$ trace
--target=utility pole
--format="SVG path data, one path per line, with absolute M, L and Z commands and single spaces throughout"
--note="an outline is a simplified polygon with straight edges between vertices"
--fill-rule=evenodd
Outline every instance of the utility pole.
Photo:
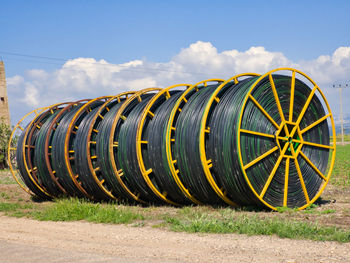
M 350 86 L 347 84 L 344 85 L 340 84 L 338 86 L 339 90 L 340 100 L 340 114 L 341 130 L 341 142 L 343 146 L 344 144 L 344 126 L 343 113 L 342 96 L 342 88 L 344 87 L 346 88 Z M 336 85 L 333 85 L 334 88 L 336 88 Z

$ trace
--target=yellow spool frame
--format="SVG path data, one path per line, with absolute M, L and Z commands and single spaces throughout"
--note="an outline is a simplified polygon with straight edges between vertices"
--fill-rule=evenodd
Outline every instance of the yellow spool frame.
M 89 129 L 88 136 L 86 141 L 87 145 L 86 144 L 88 156 L 88 161 L 89 169 L 94 179 L 98 185 L 101 189 L 103 191 L 109 196 L 113 199 L 119 200 L 119 197 L 116 196 L 109 190 L 104 186 L 105 181 L 100 181 L 98 177 L 97 176 L 96 171 L 99 170 L 99 167 L 93 167 L 92 161 L 91 150 L 91 145 L 95 143 L 96 142 L 91 141 L 91 136 L 93 132 L 94 128 L 93 128 L 98 118 L 103 119 L 102 111 L 107 108 L 110 103 L 115 100 L 117 100 L 117 103 L 121 103 L 125 101 L 128 97 L 128 96 L 133 94 L 136 92 L 125 92 L 111 97 L 103 104 L 99 108 L 91 122 Z M 95 157 L 98 158 L 98 156 Z
M 290 158 L 294 160 L 299 178 L 306 200 L 306 204 L 297 209 L 302 210 L 309 206 L 319 198 L 328 183 L 334 166 L 336 149 L 336 136 L 333 116 L 328 102 L 323 93 L 316 83 L 308 76 L 302 72 L 292 68 L 278 68 L 268 72 L 257 79 L 250 89 L 244 99 L 240 113 L 239 118 L 238 130 L 236 135 L 237 140 L 239 160 L 244 177 L 249 187 L 257 198 L 265 205 L 274 210 L 278 209 L 267 202 L 263 198 L 283 158 L 286 158 L 286 167 L 283 205 L 287 207 L 287 195 Z M 322 145 L 305 141 L 301 137 L 301 140 L 293 139 L 284 146 L 276 163 L 275 166 L 269 176 L 261 193 L 257 193 L 250 181 L 246 172 L 246 169 L 255 164 L 279 148 L 277 146 L 247 164 L 243 164 L 242 156 L 242 152 L 240 140 L 241 133 L 248 133 L 265 137 L 272 137 L 272 135 L 263 133 L 245 130 L 241 128 L 244 110 L 249 99 L 251 100 L 270 121 L 275 126 L 278 131 L 285 129 L 287 123 L 293 125 L 291 132 L 286 129 L 286 133 L 289 137 L 293 137 L 296 132 L 303 133 L 329 118 L 330 118 L 332 126 L 333 142 L 333 146 L 327 145 Z M 256 100 L 251 94 L 260 81 L 268 76 L 271 85 L 282 122 L 278 125 L 272 118 Z M 288 71 L 292 73 L 291 84 L 291 95 L 288 120 L 285 120 L 274 82 L 271 75 L 278 71 Z M 308 145 L 321 148 L 326 148 L 332 151 L 331 163 L 328 172 L 327 176 L 323 175 L 313 163 L 305 156 L 301 150 L 304 145 Z M 294 99 L 294 88 L 297 73 L 307 79 L 313 85 L 312 89 L 296 122 L 292 122 Z M 304 158 L 307 163 L 313 168 L 324 181 L 317 194 L 310 200 L 307 191 L 297 159 L 299 153 Z M 316 91 L 318 91 L 327 107 L 329 113 L 301 131 L 299 125 Z M 290 143 L 300 143 L 295 152 L 292 144 L 290 148 L 293 155 L 287 157 L 285 153 Z M 283 139 L 281 136 L 277 139 Z
M 74 183 L 74 184 L 79 185 L 79 191 L 81 186 L 82 190 L 83 187 L 79 179 L 79 175 L 77 174 L 74 175 L 72 170 L 71 163 L 72 158 L 71 153 L 75 154 L 73 149 L 69 149 L 69 144 L 72 133 L 77 131 L 80 127 L 75 123 L 82 113 L 84 111 L 91 112 L 91 104 L 97 101 L 103 100 L 108 101 L 113 96 L 102 96 L 89 101 L 85 104 L 76 112 L 71 121 L 68 128 L 65 138 L 64 155 L 65 153 L 65 163 L 70 177 Z M 100 181 L 97 176 L 95 170 L 92 169 L 91 158 L 90 154 L 88 152 L 89 166 L 90 170 L 94 180 L 98 186 L 106 195 L 112 199 L 116 199 L 111 192 L 106 189 L 103 185 L 103 182 Z M 84 189 L 83 193 L 89 198 L 93 200 L 94 198 Z
M 24 141 L 31 140 L 33 133 L 37 130 L 41 129 L 41 125 L 42 125 L 41 121 L 44 116 L 42 115 L 47 114 L 54 114 L 54 112 L 59 109 L 57 108 L 67 103 L 60 103 L 47 107 L 45 111 L 43 111 L 39 119 L 37 120 L 36 118 L 32 120 L 30 124 L 29 123 L 28 128 L 24 137 Z M 30 155 L 31 147 L 28 144 L 27 154 L 23 157 L 28 157 L 29 164 L 26 158 L 24 158 L 25 160 L 25 168 L 28 174 L 30 174 L 30 178 L 35 184 L 36 185 L 40 185 L 39 191 L 44 191 L 44 193 L 52 198 L 56 197 L 51 193 L 43 186 L 38 182 L 38 179 L 34 174 L 37 168 L 38 167 L 33 167 L 33 163 L 31 162 Z M 60 188 L 58 188 L 64 193 L 66 191 Z
M 50 107 L 41 107 L 43 108 L 38 108 L 28 113 L 19 120 L 19 121 L 12 130 L 8 144 L 7 151 L 7 159 L 10 170 L 12 175 L 16 182 L 24 191 L 33 196 L 35 196 L 35 195 L 29 188 L 22 184 L 22 179 L 19 179 L 16 174 L 20 174 L 20 173 L 17 168 L 15 169 L 11 159 L 11 156 L 16 155 L 16 153 L 18 149 L 16 147 L 12 147 L 13 140 L 16 133 L 18 129 L 24 132 L 24 128 L 21 125 L 25 119 L 26 119 L 33 114 L 35 115 L 34 120 L 33 118 L 32 123 L 36 118 L 37 117 Z M 26 171 L 29 177 L 37 187 L 37 188 L 49 197 L 52 197 L 41 188 L 34 180 L 31 175 L 27 166 L 25 164 L 26 170 Z M 22 153 L 25 160 L 25 140 L 23 144 Z
M 167 127 L 166 136 L 166 148 L 168 164 L 172 175 L 176 183 L 183 194 L 191 201 L 195 204 L 203 204 L 194 197 L 186 187 L 181 180 L 179 176 L 179 170 L 175 166 L 176 160 L 173 159 L 171 147 L 173 142 L 176 140 L 172 138 L 176 129 L 174 123 L 177 112 L 181 112 L 181 108 L 180 108 L 183 104 L 187 103 L 188 98 L 191 96 L 192 92 L 198 92 L 200 88 L 207 86 L 209 82 L 214 82 L 218 84 L 226 81 L 222 79 L 207 79 L 209 80 L 204 80 L 197 83 L 191 86 L 185 91 L 183 93 L 176 102 L 171 113 L 168 123 Z
M 133 101 L 137 99 L 140 103 L 142 100 L 142 95 L 151 92 L 163 90 L 160 88 L 147 88 L 142 90 L 135 93 L 125 101 L 124 102 L 117 112 L 113 122 L 112 127 L 109 138 L 109 151 L 110 159 L 114 173 L 120 185 L 124 190 L 126 194 L 134 200 L 141 203 L 146 203 L 144 200 L 140 199 L 140 194 L 136 192 L 138 191 L 132 192 L 124 182 L 122 178 L 123 174 L 123 170 L 117 168 L 114 156 L 114 148 L 118 146 L 118 142 L 114 142 L 114 136 L 119 120 L 124 121 L 126 118 L 123 114 L 124 111 L 129 104 Z
M 205 138 L 206 134 L 210 134 L 210 127 L 207 125 L 209 112 L 213 105 L 220 103 L 220 99 L 218 95 L 225 85 L 234 80 L 234 84 L 238 84 L 239 80 L 238 79 L 242 77 L 246 77 L 259 76 L 259 74 L 253 73 L 244 73 L 242 74 L 236 75 L 227 80 L 220 85 L 216 89 L 211 96 L 205 108 L 201 123 L 199 142 L 200 142 L 200 154 L 203 170 L 209 183 L 217 195 L 226 203 L 231 206 L 237 207 L 238 205 L 233 201 L 229 199 L 224 188 L 217 185 L 217 184 L 210 170 L 212 166 L 212 161 L 208 159 L 206 155 L 205 142 Z
M 147 141 L 142 140 L 142 134 L 145 122 L 147 118 L 154 118 L 154 113 L 150 110 L 154 104 L 161 96 L 165 96 L 166 100 L 172 96 L 168 91 L 177 88 L 188 88 L 192 86 L 188 84 L 176 84 L 178 85 L 173 85 L 163 89 L 156 94 L 148 103 L 142 113 L 141 118 L 138 124 L 136 140 L 136 145 L 137 157 L 140 170 L 145 181 L 148 186 L 156 196 L 167 203 L 177 206 L 179 205 L 174 201 L 167 198 L 167 193 L 159 191 L 155 185 L 152 182 L 149 176 L 153 169 L 147 169 L 144 163 L 142 151 L 142 145 L 147 144 Z
M 54 126 L 56 125 L 56 128 L 59 124 L 59 120 L 63 114 L 67 111 L 69 111 L 73 108 L 77 106 L 78 106 L 79 103 L 91 101 L 88 99 L 83 99 L 85 100 L 81 100 L 74 102 L 66 103 L 64 103 L 68 105 L 62 109 L 52 121 L 52 122 L 46 135 L 45 148 L 45 155 L 47 155 L 50 153 L 48 152 L 50 148 L 53 150 L 51 145 L 49 145 L 49 140 L 52 135 L 53 137 L 53 131 L 57 130 Z M 50 175 L 54 182 L 62 191 L 66 192 L 66 191 L 62 185 L 57 181 L 59 180 L 55 180 L 52 178 L 57 178 L 53 175 L 56 173 L 52 168 L 51 163 L 47 163 L 48 168 Z M 79 183 L 75 180 L 72 180 L 73 183 L 82 194 L 89 198 L 89 196 Z M 68 170 L 68 167 L 66 163 L 66 167 Z

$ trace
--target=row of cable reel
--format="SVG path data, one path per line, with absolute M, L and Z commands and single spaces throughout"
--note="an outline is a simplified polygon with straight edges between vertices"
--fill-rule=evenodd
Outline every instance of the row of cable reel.
M 249 73 L 234 76 L 228 80 L 212 79 L 200 82 L 194 85 L 180 84 L 164 88 L 149 88 L 138 91 L 127 92 L 114 96 L 106 96 L 93 99 L 53 105 L 41 111 L 24 129 L 19 138 L 16 155 L 18 169 L 25 184 L 33 193 L 41 198 L 58 198 L 64 196 L 70 196 L 98 201 L 108 201 L 112 200 L 130 203 L 184 205 L 197 204 L 222 205 L 263 205 L 252 192 L 240 171 L 239 163 L 231 167 L 225 167 L 225 163 L 219 161 L 232 156 L 225 156 L 225 148 L 229 142 L 221 142 L 222 133 L 231 132 L 233 138 L 236 131 L 227 131 L 227 119 L 220 117 L 229 114 L 239 115 L 241 102 L 253 83 L 259 78 L 258 74 Z M 230 106 L 220 105 L 225 102 L 236 104 Z M 228 108 L 234 106 L 233 112 L 225 112 Z M 234 149 L 238 145 L 228 145 Z

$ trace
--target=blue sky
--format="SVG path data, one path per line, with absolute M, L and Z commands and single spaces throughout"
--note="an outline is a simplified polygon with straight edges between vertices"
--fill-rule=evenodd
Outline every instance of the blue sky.
M 189 82 L 199 80 L 199 75 L 167 76 L 160 75 L 155 71 L 149 70 L 139 74 L 135 68 L 153 68 L 172 71 L 200 72 L 207 77 L 214 77 L 223 70 L 216 71 L 209 62 L 221 56 L 223 52 L 235 50 L 254 57 L 255 52 L 247 52 L 253 47 L 261 47 L 266 51 L 259 51 L 263 59 L 274 53 L 274 60 L 268 66 L 291 64 L 300 66 L 325 90 L 334 82 L 350 82 L 350 5 L 350 1 L 143 1 L 1 1 L 0 10 L 0 56 L 5 61 L 12 122 L 17 121 L 20 115 L 37 106 L 39 101 L 48 104 L 64 99 L 78 99 L 91 96 L 106 95 L 105 93 L 123 90 L 123 86 L 112 86 L 112 81 L 121 81 L 126 89 L 138 88 L 144 84 L 163 86 L 178 80 Z M 104 87 L 98 87 L 99 81 L 103 81 L 105 65 L 92 69 L 81 68 L 81 63 L 104 64 L 103 60 L 111 66 L 107 71 L 114 65 L 124 64 L 123 67 L 130 67 L 135 70 L 121 76 L 112 75 Z M 244 69 L 252 71 L 266 68 L 262 67 L 247 66 L 226 69 L 224 78 L 236 74 L 235 69 Z M 337 93 L 328 91 L 333 112 L 338 113 Z M 80 82 L 68 81 L 75 77 L 76 70 L 82 79 Z M 329 62 L 315 61 L 321 56 L 329 56 Z M 72 88 L 63 88 L 61 94 L 55 94 L 54 90 L 59 90 L 59 84 Z M 344 102 L 349 101 L 350 89 L 344 92 Z M 192 56 L 200 49 L 201 62 L 196 60 L 198 56 Z M 79 83 L 87 86 L 86 90 L 78 88 Z M 345 113 L 350 115 L 350 106 L 346 106 Z M 349 49 L 341 49 L 334 57 L 334 53 L 342 46 Z M 67 65 L 65 59 L 71 59 L 72 64 Z M 50 96 L 50 101 L 40 96 Z M 209 52 L 211 56 L 205 57 L 205 52 Z M 195 65 L 206 61 L 201 67 Z M 23 54 L 23 56 L 15 55 L 9 53 Z M 322 78 L 326 73 L 329 78 Z M 35 56 L 48 57 L 40 59 Z M 61 72 L 68 67 L 69 71 Z M 93 92 L 100 89 L 101 93 Z M 341 55 L 341 61 L 336 60 Z M 333 62 L 339 64 L 330 66 Z

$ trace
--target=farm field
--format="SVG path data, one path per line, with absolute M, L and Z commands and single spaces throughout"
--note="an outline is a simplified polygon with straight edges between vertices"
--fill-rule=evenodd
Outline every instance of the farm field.
M 350 135 L 348 134 L 344 134 L 344 142 L 350 142 Z M 341 135 L 342 134 L 337 134 L 336 138 L 337 142 L 341 142 L 341 138 L 342 140 Z
M 154 250 L 155 255 L 162 254 L 167 261 L 175 260 L 196 261 L 195 253 L 187 258 L 177 254 L 186 250 L 192 240 L 198 240 L 193 245 L 194 252 L 207 244 L 212 245 L 215 252 L 228 253 L 225 261 L 229 262 L 231 253 L 226 250 L 234 245 L 245 251 L 250 245 L 257 254 L 261 253 L 261 263 L 272 257 L 283 262 L 299 262 L 309 252 L 310 262 L 341 262 L 350 261 L 350 145 L 338 146 L 336 161 L 331 180 L 318 202 L 302 212 L 289 209 L 281 209 L 277 212 L 250 207 L 238 209 L 188 206 L 181 208 L 162 206 L 141 207 L 110 203 L 101 204 L 75 199 L 68 199 L 42 202 L 31 197 L 16 184 L 8 170 L 0 172 L 0 248 L 0 253 L 9 253 L 16 242 L 23 239 L 28 241 L 24 244 L 32 251 L 34 245 L 27 240 L 45 240 L 36 236 L 47 231 L 46 240 L 67 239 L 82 244 L 73 256 L 80 257 L 90 252 L 84 248 L 87 242 L 96 242 L 97 249 L 103 242 L 102 234 L 111 239 L 111 244 L 105 246 L 106 253 L 88 257 L 85 262 L 113 261 L 116 255 L 112 253 L 113 234 L 122 231 L 126 239 L 135 237 L 135 243 L 128 248 L 137 247 L 147 242 L 163 243 Z M 52 256 L 57 254 L 54 244 L 64 251 L 69 245 L 58 245 L 59 241 L 54 241 L 45 252 Z M 121 262 L 135 262 L 126 251 L 126 255 L 116 254 Z M 266 246 L 261 245 L 266 242 L 276 247 L 277 254 L 269 254 Z M 320 250 L 303 250 L 311 244 L 316 244 Z M 245 253 L 241 253 L 241 260 L 248 260 L 250 253 Z M 149 255 L 150 263 L 162 258 Z M 15 227 L 19 229 L 16 233 L 7 230 Z M 288 252 L 286 246 L 292 246 L 294 252 Z M 149 236 L 146 240 L 138 234 Z M 201 261 L 213 259 L 208 256 Z M 140 248 L 141 255 L 147 253 Z M 35 236 L 31 239 L 29 233 Z M 168 238 L 170 243 L 166 245 Z M 39 254 L 44 252 L 38 250 Z M 74 235 L 70 235 L 70 230 Z

